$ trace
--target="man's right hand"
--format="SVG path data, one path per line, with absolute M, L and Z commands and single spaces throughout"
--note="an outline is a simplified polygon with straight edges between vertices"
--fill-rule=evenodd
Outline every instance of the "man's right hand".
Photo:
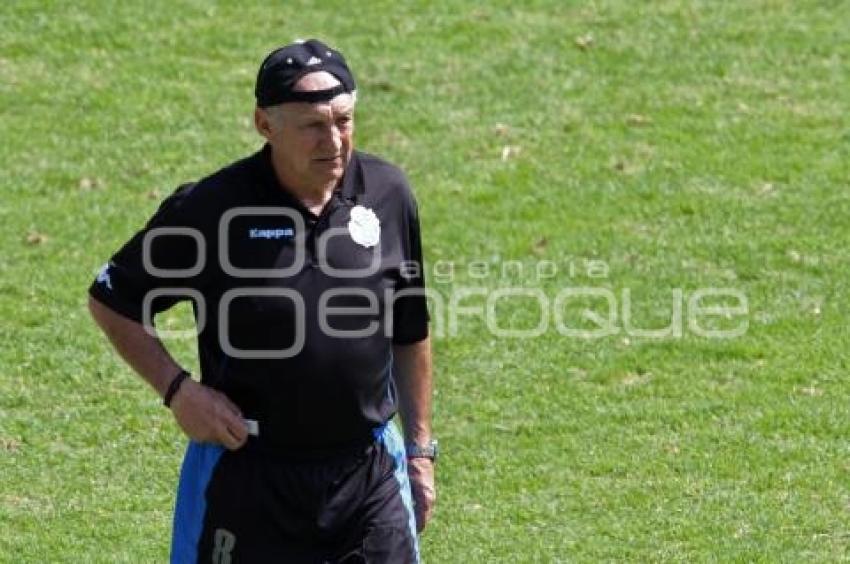
M 178 424 L 186 435 L 194 441 L 205 443 L 218 443 L 231 450 L 237 450 L 245 444 L 248 436 L 248 430 L 238 407 L 226 396 L 218 391 L 203 385 L 191 379 L 186 379 L 181 385 L 171 402 L 171 409 Z

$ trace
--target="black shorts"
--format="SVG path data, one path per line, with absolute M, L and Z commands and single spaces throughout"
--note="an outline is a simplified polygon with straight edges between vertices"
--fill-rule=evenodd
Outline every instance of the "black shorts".
M 228 451 L 217 445 L 190 443 L 182 466 L 175 511 L 171 553 L 171 563 L 211 562 L 216 564 L 239 563 L 386 563 L 399 564 L 420 562 L 403 442 L 395 426 L 389 424 L 375 431 L 375 442 L 343 454 L 319 460 L 296 460 L 271 456 L 251 442 L 238 451 Z

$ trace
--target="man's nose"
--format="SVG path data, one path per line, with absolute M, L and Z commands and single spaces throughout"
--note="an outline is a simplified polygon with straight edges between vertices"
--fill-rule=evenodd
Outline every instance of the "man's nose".
M 338 154 L 342 147 L 342 136 L 339 128 L 335 123 L 326 128 L 323 138 L 323 143 L 327 148 L 333 147 L 334 151 L 334 154 Z

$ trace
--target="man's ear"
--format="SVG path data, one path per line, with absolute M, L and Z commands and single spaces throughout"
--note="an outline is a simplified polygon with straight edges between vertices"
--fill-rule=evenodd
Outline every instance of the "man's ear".
M 254 122 L 256 130 L 260 135 L 269 140 L 271 136 L 271 126 L 270 117 L 266 111 L 256 106 L 254 113 Z

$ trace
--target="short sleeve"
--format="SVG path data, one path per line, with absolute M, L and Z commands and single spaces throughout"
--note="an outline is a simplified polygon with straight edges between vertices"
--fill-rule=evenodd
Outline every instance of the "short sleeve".
M 393 343 L 402 345 L 416 343 L 428 337 L 428 327 L 429 317 L 425 292 L 424 273 L 425 275 L 422 252 L 420 224 L 417 204 L 408 187 L 404 192 L 405 197 L 402 229 L 404 260 L 401 270 L 400 282 L 396 289 L 397 294 L 393 302 L 393 316 L 392 339 Z
M 209 253 L 208 236 L 198 220 L 199 210 L 193 208 L 191 194 L 194 185 L 186 184 L 181 186 L 165 200 L 143 229 L 138 232 L 103 266 L 89 289 L 90 295 L 114 311 L 137 322 L 152 321 L 155 315 L 170 308 L 176 303 L 198 295 L 202 290 L 208 276 L 207 260 Z

